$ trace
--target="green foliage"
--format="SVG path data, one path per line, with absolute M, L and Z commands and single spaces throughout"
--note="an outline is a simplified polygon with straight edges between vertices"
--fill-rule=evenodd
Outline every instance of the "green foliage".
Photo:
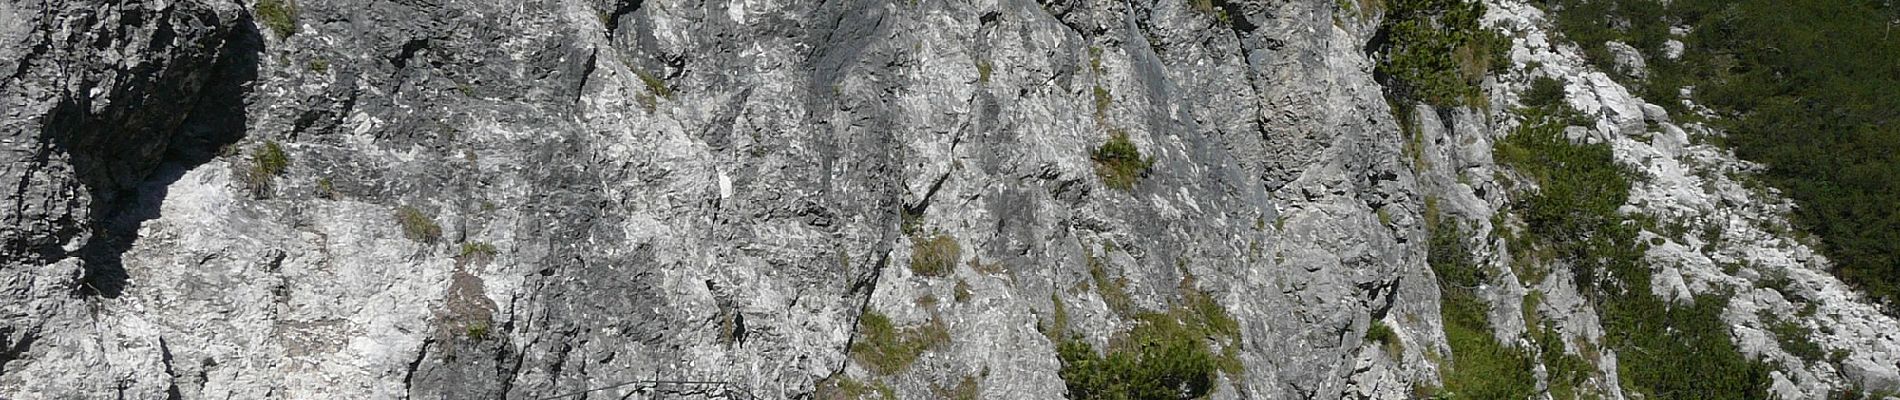
M 896 397 L 893 390 L 887 385 L 881 382 L 867 384 L 842 375 L 834 375 L 816 383 L 816 388 L 813 398 L 821 400 L 853 400 L 874 399 L 895 400 Z M 876 393 L 876 397 L 871 396 Z
M 1394 331 L 1382 321 L 1374 319 L 1372 322 L 1365 335 L 1366 342 L 1377 342 L 1382 344 L 1386 352 L 1389 356 L 1394 358 L 1401 357 L 1403 348 L 1402 341 Z
M 1135 316 L 1136 328 L 1111 343 L 1105 354 L 1097 352 L 1093 345 L 1079 336 L 1069 336 L 1058 342 L 1058 358 L 1063 362 L 1059 375 L 1064 379 L 1071 399 L 1186 399 L 1204 396 L 1211 392 L 1216 373 L 1239 374 L 1244 370 L 1236 354 L 1240 343 L 1240 325 L 1215 301 L 1205 294 L 1190 289 L 1185 291 L 1183 302 L 1164 313 L 1146 312 Z M 1058 332 L 1066 332 L 1066 317 L 1060 312 L 1061 304 L 1058 300 Z M 1218 344 L 1222 350 L 1219 354 L 1212 351 L 1211 344 Z
M 912 255 L 910 265 L 911 270 L 917 275 L 929 277 L 939 277 L 949 275 L 953 270 L 960 257 L 960 246 L 954 237 L 940 233 L 929 237 L 913 238 L 912 243 Z
M 490 327 L 486 322 L 474 322 L 465 326 L 465 333 L 468 338 L 475 340 L 483 340 L 487 338 Z
M 1496 340 L 1488 317 L 1489 307 L 1473 290 L 1485 282 L 1487 274 L 1472 257 L 1464 241 L 1464 229 L 1455 221 L 1437 221 L 1430 224 L 1427 260 L 1437 277 L 1441 293 L 1441 314 L 1447 341 L 1451 348 L 1451 362 L 1443 368 L 1441 379 L 1444 385 L 1440 396 L 1455 398 L 1490 399 L 1523 399 L 1537 394 L 1537 378 L 1532 374 L 1537 361 L 1522 351 L 1505 346 Z
M 1105 357 L 1098 355 L 1090 344 L 1081 340 L 1066 340 L 1059 348 L 1059 356 L 1064 366 L 1059 374 L 1067 385 L 1072 399 L 1181 399 L 1202 397 L 1211 390 L 1215 369 L 1214 361 L 1197 337 L 1185 334 L 1177 325 L 1163 322 L 1140 325 L 1133 334 L 1140 345 L 1133 351 L 1112 352 Z
M 866 311 L 861 317 L 859 323 L 859 335 L 852 344 L 850 351 L 852 358 L 877 374 L 888 375 L 898 373 L 909 367 L 926 351 L 949 341 L 948 331 L 941 321 L 934 320 L 923 326 L 904 328 L 895 327 L 889 317 L 874 311 Z
M 1548 376 L 1548 389 L 1554 399 L 1571 399 L 1576 397 L 1580 388 L 1596 371 L 1595 365 L 1580 356 L 1566 352 L 1563 336 L 1551 325 L 1532 325 L 1529 334 L 1534 344 L 1538 345 L 1539 360 L 1546 368 Z
M 498 253 L 498 249 L 491 244 L 484 242 L 466 242 L 461 244 L 460 249 L 456 258 L 460 262 L 464 264 L 475 264 L 484 263 L 492 260 Z
M 1555 14 L 1564 34 L 1584 47 L 1589 58 L 1600 63 L 1610 60 L 1601 48 L 1603 40 L 1623 40 L 1650 56 L 1651 78 L 1640 83 L 1645 99 L 1680 110 L 1675 100 L 1680 87 L 1695 86 L 1696 100 L 1726 118 L 1715 121 L 1739 156 L 1768 165 L 1765 179 L 1802 205 L 1793 212 L 1802 227 L 1817 234 L 1838 275 L 1884 303 L 1900 302 L 1900 206 L 1900 122 L 1900 62 L 1900 37 L 1895 37 L 1900 4 L 1888 1 L 1777 0 L 1685 0 L 1665 2 L 1642 0 L 1544 0 L 1546 7 L 1564 9 Z M 1694 27 L 1686 37 L 1679 38 L 1687 47 L 1679 61 L 1658 57 L 1673 24 Z
M 405 205 L 400 207 L 395 211 L 394 216 L 405 237 L 415 242 L 427 244 L 433 243 L 439 240 L 441 235 L 441 227 L 434 222 L 432 218 L 415 207 Z
M 1532 85 L 1523 93 L 1522 102 L 1526 109 L 1520 112 L 1526 114 L 1535 123 L 1543 123 L 1538 119 L 1549 119 L 1553 118 L 1562 123 L 1575 126 L 1591 126 L 1595 122 L 1592 118 L 1571 106 L 1566 99 L 1567 91 L 1562 82 L 1555 79 L 1543 76 L 1539 76 L 1532 81 Z
M 258 0 L 254 10 L 257 17 L 265 26 L 276 34 L 280 39 L 288 37 L 298 32 L 296 22 L 298 11 L 295 3 L 290 0 Z
M 272 175 L 276 175 L 280 174 L 286 170 L 289 162 L 289 160 L 286 154 L 277 142 L 267 140 L 262 147 L 254 151 L 252 158 L 254 164 L 254 168 L 265 174 Z
M 1719 296 L 1696 296 L 1690 304 L 1674 304 L 1651 295 L 1651 269 L 1643 260 L 1647 244 L 1637 240 L 1638 226 L 1628 221 L 1616 210 L 1628 200 L 1631 171 L 1613 161 L 1610 148 L 1605 144 L 1582 145 L 1569 142 L 1554 119 L 1534 117 L 1496 145 L 1497 159 L 1535 181 L 1539 187 L 1511 203 L 1511 211 L 1524 220 L 1535 250 L 1551 254 L 1572 266 L 1579 289 L 1596 300 L 1606 333 L 1604 343 L 1618 351 L 1618 370 L 1626 390 L 1654 399 L 1754 399 L 1766 396 L 1768 366 L 1743 356 L 1732 342 L 1729 327 L 1720 317 L 1727 298 Z M 1455 316 L 1447 311 L 1448 337 Z
M 1499 32 L 1481 27 L 1480 22 L 1485 9 L 1482 2 L 1463 0 L 1395 0 L 1390 3 L 1390 11 L 1381 27 L 1389 41 L 1382 50 L 1376 72 L 1395 95 L 1407 101 L 1420 101 L 1439 106 L 1476 105 L 1484 103 L 1479 84 L 1487 73 L 1510 65 L 1502 59 L 1508 52 L 1509 40 Z
M 1495 145 L 1496 158 L 1540 184 L 1536 192 L 1518 199 L 1512 205 L 1513 211 L 1527 223 L 1527 238 L 1540 240 L 1541 251 L 1566 259 L 1579 259 L 1592 261 L 1571 263 L 1579 288 L 1587 292 L 1595 282 L 1596 267 L 1611 259 L 1639 259 L 1641 252 L 1635 250 L 1633 226 L 1621 224 L 1622 218 L 1617 209 L 1627 200 L 1632 170 L 1615 162 L 1609 144 L 1576 145 L 1570 142 L 1563 133 L 1563 124 L 1534 115 L 1515 131 Z M 1595 232 L 1600 228 L 1607 232 Z
M 260 198 L 268 195 L 272 189 L 275 177 L 282 174 L 287 168 L 289 164 L 289 158 L 280 145 L 274 141 L 267 140 L 263 145 L 253 150 L 250 159 L 250 166 L 243 171 L 243 180 L 253 195 Z
M 1153 163 L 1153 158 L 1143 158 L 1138 148 L 1129 138 L 1125 132 L 1114 132 L 1106 143 L 1092 152 L 1091 158 L 1096 164 L 1096 171 L 1107 186 L 1121 190 L 1132 190 L 1135 184 L 1149 169 Z
M 636 95 L 636 99 L 640 104 L 644 110 L 650 113 L 656 110 L 659 99 L 670 99 L 673 93 L 664 80 L 654 75 L 643 70 L 635 69 L 633 71 L 648 89 L 648 93 L 641 93 Z M 833 87 L 834 93 L 840 89 L 836 86 Z
M 1522 103 L 1527 107 L 1539 108 L 1567 106 L 1566 100 L 1567 90 L 1561 81 L 1545 76 L 1539 76 L 1534 78 L 1530 87 L 1522 93 Z
M 1800 324 L 1797 320 L 1781 318 L 1776 314 L 1763 311 L 1758 315 L 1774 336 L 1781 349 L 1809 363 L 1820 361 L 1826 358 L 1827 353 L 1822 347 L 1811 340 L 1812 333 L 1810 329 Z
M 907 236 L 916 236 L 922 232 L 922 228 L 925 221 L 924 216 L 921 212 L 914 212 L 908 207 L 902 207 L 900 210 L 900 231 Z

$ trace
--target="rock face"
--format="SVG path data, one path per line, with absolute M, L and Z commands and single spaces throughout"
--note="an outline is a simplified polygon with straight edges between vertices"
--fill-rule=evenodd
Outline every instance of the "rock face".
M 840 381 L 873 382 L 901 398 L 935 398 L 965 380 L 979 398 L 1060 398 L 1066 395 L 1050 327 L 1060 323 L 1100 348 L 1135 324 L 1128 311 L 1165 311 L 1202 292 L 1240 322 L 1239 373 L 1221 373 L 1212 398 L 1402 398 L 1435 383 L 1444 346 L 1436 281 L 1424 257 L 1424 198 L 1443 198 L 1445 211 L 1483 222 L 1507 203 L 1488 154 L 1502 117 L 1471 110 L 1424 110 L 1418 168 L 1365 55 L 1380 16 L 1321 1 L 658 2 L 641 0 L 126 2 L 0 2 L 0 180 L 7 181 L 0 221 L 0 398 L 541 398 L 606 387 L 593 395 L 808 397 Z M 1788 369 L 1781 392 L 1798 398 L 1855 383 L 1874 387 L 1896 383 L 1896 325 L 1824 273 L 1825 263 L 1802 243 L 1754 229 L 1703 252 L 1659 250 L 1655 258 L 1690 260 L 1658 277 L 1695 292 L 1784 270 L 1798 290 L 1751 292 L 1732 303 L 1736 336 L 1762 357 L 1790 357 L 1762 335 L 1756 311 L 1819 304 L 1824 348 L 1852 350 L 1845 362 Z M 1749 228 L 1762 221 L 1785 225 L 1786 201 L 1723 181 L 1692 181 L 1676 159 L 1748 168 L 1664 120 L 1655 140 L 1636 142 L 1649 107 L 1544 38 L 1536 11 L 1520 4 L 1497 3 L 1491 21 L 1518 32 L 1516 62 L 1542 61 L 1601 122 L 1589 134 L 1617 143 L 1618 156 L 1652 171 L 1631 207 Z M 852 356 L 860 319 L 875 313 L 900 327 L 940 327 L 947 338 L 895 373 Z M 1129 189 L 1107 185 L 1091 152 L 1121 134 L 1153 163 Z M 1593 338 L 1602 332 L 1574 288 L 1547 288 L 1567 335 Z M 1552 278 L 1490 292 L 1501 339 L 1524 331 L 1516 306 L 1525 291 Z M 1498 79 L 1492 101 L 1508 105 L 1528 74 Z M 948 271 L 911 269 L 914 260 L 943 256 L 938 237 L 950 240 Z M 1375 320 L 1392 329 L 1404 347 L 1364 339 Z M 1727 275 L 1708 260 L 1763 258 Z M 614 385 L 651 379 L 722 382 L 702 385 Z M 1617 389 L 1613 354 L 1598 386 Z M 1502 244 L 1479 249 L 1491 261 L 1502 260 Z M 1485 228 L 1473 240 L 1500 244 Z

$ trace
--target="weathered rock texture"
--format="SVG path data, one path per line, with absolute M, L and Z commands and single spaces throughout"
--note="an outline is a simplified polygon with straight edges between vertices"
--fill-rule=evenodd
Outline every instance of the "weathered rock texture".
M 1324 1 L 719 1 L 564 0 L 466 1 L 305 0 L 288 3 L 295 32 L 274 32 L 255 4 L 195 1 L 37 1 L 0 2 L 0 221 L 0 398 L 538 398 L 651 378 L 722 381 L 760 398 L 808 397 L 825 378 L 883 382 L 901 398 L 929 398 L 970 376 L 982 398 L 1062 398 L 1054 343 L 1040 331 L 1062 306 L 1071 329 L 1100 345 L 1128 327 L 1091 272 L 1120 284 L 1135 310 L 1164 311 L 1189 291 L 1206 292 L 1241 322 L 1243 374 L 1222 376 L 1213 398 L 1403 398 L 1438 379 L 1438 289 L 1424 258 L 1423 198 L 1447 198 L 1446 208 L 1481 222 L 1504 205 L 1488 160 L 1495 116 L 1464 109 L 1424 133 L 1432 169 L 1416 172 L 1365 52 L 1380 18 Z M 1800 243 L 1755 230 L 1705 252 L 1658 250 L 1657 258 L 1691 259 L 1678 272 L 1690 291 L 1780 268 L 1800 284 L 1799 299 L 1758 291 L 1738 297 L 1735 334 L 1768 357 L 1786 357 L 1752 325 L 1755 310 L 1821 303 L 1829 348 L 1856 348 L 1845 369 L 1795 368 L 1785 393 L 1806 394 L 1852 381 L 1893 384 L 1896 324 L 1851 296 Z M 1601 132 L 1634 164 L 1655 150 L 1678 156 L 1652 165 L 1664 172 L 1685 156 L 1727 169 L 1747 166 L 1713 148 L 1672 139 L 1632 142 L 1645 110 L 1612 82 L 1545 47 L 1535 13 L 1518 4 L 1494 20 L 1519 24 L 1518 61 L 1541 60 L 1575 85 L 1602 89 L 1571 101 L 1604 105 Z M 1712 187 L 1648 180 L 1637 205 L 1727 224 L 1780 223 L 1785 202 L 1719 181 Z M 884 313 L 899 326 L 943 325 L 950 338 L 901 372 L 883 377 L 848 356 L 860 315 Z M 1089 153 L 1119 132 L 1155 162 L 1131 190 L 1110 189 L 1097 175 Z M 939 277 L 912 272 L 913 243 L 940 233 L 958 242 L 956 267 Z M 1573 288 L 1546 303 L 1568 311 L 1566 335 L 1602 334 Z M 1500 338 L 1523 330 L 1510 322 L 1526 284 L 1497 289 Z M 1406 344 L 1399 355 L 1363 338 L 1373 319 L 1393 327 Z M 290 158 L 282 174 L 257 173 L 253 154 L 275 144 Z M 1738 275 L 1720 275 L 1707 260 L 1756 256 L 1780 248 Z M 669 387 L 671 395 L 719 396 L 723 389 Z M 1519 83 L 1498 82 L 1500 105 Z M 593 394 L 623 396 L 633 385 Z

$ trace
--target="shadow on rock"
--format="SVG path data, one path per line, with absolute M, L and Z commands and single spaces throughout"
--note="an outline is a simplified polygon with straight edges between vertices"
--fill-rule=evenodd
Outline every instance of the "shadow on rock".
M 191 170 L 216 158 L 224 148 L 244 138 L 249 122 L 246 110 L 246 99 L 258 74 L 259 58 L 265 43 L 253 21 L 247 17 L 239 21 L 226 35 L 204 83 L 182 110 L 132 110 L 131 113 L 184 112 L 184 118 L 167 134 L 163 133 L 162 154 L 158 164 L 137 181 L 129 185 L 91 184 L 94 209 L 91 225 L 94 236 L 78 253 L 85 265 L 83 278 L 76 290 L 77 295 L 115 298 L 122 294 L 128 278 L 122 257 L 138 239 L 138 231 L 144 222 L 157 218 L 170 186 Z M 127 126 L 131 130 L 161 131 L 165 126 Z

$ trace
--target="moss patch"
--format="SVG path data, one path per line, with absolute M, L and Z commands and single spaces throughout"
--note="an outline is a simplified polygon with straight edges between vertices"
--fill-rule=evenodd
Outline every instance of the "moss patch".
M 288 0 L 258 0 L 254 10 L 257 20 L 261 22 L 281 39 L 289 37 L 297 32 L 296 22 L 298 11 L 295 3 Z

